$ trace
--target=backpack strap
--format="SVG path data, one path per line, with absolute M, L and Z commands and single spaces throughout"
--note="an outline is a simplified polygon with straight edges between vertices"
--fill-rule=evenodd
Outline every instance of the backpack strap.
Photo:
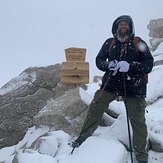
M 110 53 L 112 48 L 115 44 L 115 39 L 113 38 L 109 46 L 109 55 Z
M 134 37 L 133 44 L 134 42 L 134 46 L 136 50 L 138 57 L 139 55 L 138 44 L 140 40 L 140 37 L 136 37 L 138 36 Z M 115 39 L 113 38 L 109 46 L 109 53 L 110 53 L 112 48 L 115 44 Z
M 139 58 L 139 53 L 138 44 L 140 40 L 140 37 L 136 37 L 138 36 L 134 37 L 133 44 L 134 42 L 134 46 L 136 50 L 138 56 Z
M 138 45 L 141 38 L 137 36 L 135 36 L 133 40 L 133 43 L 138 56 L 139 59 L 139 54 L 140 56 Z M 109 46 L 109 53 L 110 53 L 112 48 L 115 44 L 115 39 L 113 38 Z M 148 74 L 144 74 L 144 78 L 146 82 L 147 84 L 148 82 Z

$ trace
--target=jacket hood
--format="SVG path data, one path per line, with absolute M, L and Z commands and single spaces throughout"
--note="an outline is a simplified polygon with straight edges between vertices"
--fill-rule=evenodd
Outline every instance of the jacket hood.
M 133 21 L 131 17 L 127 15 L 121 15 L 123 16 L 119 16 L 113 23 L 112 28 L 112 33 L 115 39 L 116 37 L 117 39 L 117 33 L 118 23 L 123 20 L 128 21 L 129 22 L 130 30 L 130 36 L 129 34 L 130 39 L 133 39 L 135 35 L 134 26 Z

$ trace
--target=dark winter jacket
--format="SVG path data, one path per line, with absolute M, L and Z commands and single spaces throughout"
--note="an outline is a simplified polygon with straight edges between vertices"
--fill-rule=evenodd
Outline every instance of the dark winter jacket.
M 110 38 L 105 41 L 103 45 L 96 58 L 96 65 L 100 70 L 105 72 L 104 76 L 103 76 L 101 89 L 103 89 L 110 92 L 115 93 L 118 95 L 124 96 L 124 85 L 122 75 L 122 73 L 125 77 L 126 92 L 128 97 L 137 97 L 142 98 L 146 97 L 146 89 L 147 83 L 144 77 L 144 74 L 146 74 L 150 73 L 153 67 L 153 58 L 146 43 L 141 39 L 139 40 L 140 48 L 136 49 L 133 42 L 134 36 L 134 30 L 133 23 L 131 17 L 125 15 L 116 19 L 113 24 L 112 28 L 112 32 L 114 37 L 115 43 L 113 47 L 109 50 L 110 45 L 113 39 L 114 38 Z M 130 37 L 128 41 L 124 43 L 121 43 L 121 42 L 117 40 L 116 33 L 118 26 L 117 22 L 121 19 L 126 19 L 130 24 Z M 121 61 L 126 61 L 130 64 L 129 69 L 130 70 L 126 73 L 117 72 L 116 75 L 112 76 L 110 71 L 108 71 L 108 66 L 109 62 L 114 60 Z M 122 54 L 121 50 L 125 43 L 126 47 L 127 45 L 127 53 Z

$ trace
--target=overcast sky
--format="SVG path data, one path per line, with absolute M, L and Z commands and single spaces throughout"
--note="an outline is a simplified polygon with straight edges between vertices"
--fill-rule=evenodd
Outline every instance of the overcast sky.
M 163 13 L 162 8 L 163 4 L 163 0 L 118 0 L 114 1 L 104 0 L 0 0 L 0 54 L 1 58 L 0 67 L 0 87 L 2 86 L 14 77 L 18 76 L 22 71 L 29 67 L 38 66 L 47 66 L 52 64 L 61 63 L 66 60 L 65 55 L 64 48 L 75 47 L 87 48 L 87 56 L 86 61 L 90 63 L 90 72 L 91 76 L 102 73 L 95 67 L 94 61 L 97 54 L 103 43 L 107 38 L 112 36 L 111 29 L 113 21 L 119 16 L 123 14 L 127 14 L 131 16 L 134 22 L 136 35 L 140 36 L 149 44 L 149 36 L 148 38 L 149 31 L 146 27 L 151 19 L 163 18 Z

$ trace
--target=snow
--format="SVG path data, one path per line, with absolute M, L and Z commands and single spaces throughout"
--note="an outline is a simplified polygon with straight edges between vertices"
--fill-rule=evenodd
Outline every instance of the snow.
M 147 45 L 144 43 L 142 42 L 138 44 L 138 48 L 141 52 L 145 52 L 147 48 Z
M 100 163 L 98 162 L 108 163 L 108 158 L 110 162 L 120 162 L 123 160 L 125 160 L 125 150 L 124 146 L 120 144 L 120 143 L 110 139 L 108 141 L 106 138 L 102 138 L 94 136 L 92 136 L 85 141 L 81 147 L 74 151 L 73 155 L 68 156 L 63 158 L 61 158 L 60 162 L 63 163 L 65 163 L 65 159 L 67 163 L 75 163 L 79 162 L 88 163 Z M 109 156 L 109 159 L 108 156 L 109 153 L 113 153 L 113 156 Z M 102 157 L 97 157 L 100 155 Z M 110 148 L 110 147 L 114 147 L 115 148 Z
M 35 131 L 35 127 L 31 128 L 30 128 L 26 134 L 23 140 L 19 142 L 15 148 L 17 149 L 15 150 L 17 150 L 23 146 L 25 144 L 26 144 L 26 148 L 29 148 L 35 140 L 39 137 L 43 135 L 49 131 L 49 127 L 40 128 L 36 130 Z M 32 134 L 32 138 L 31 136 Z
M 19 88 L 31 83 L 35 81 L 37 76 L 35 72 L 33 73 L 27 74 L 29 73 L 23 72 L 22 74 L 12 79 L 0 89 L 0 95 L 4 95 L 10 92 L 12 92 L 18 89 Z
M 109 108 L 120 114 L 117 120 L 112 119 L 112 126 L 102 127 L 99 126 L 92 136 L 89 137 L 79 148 L 75 149 L 73 154 L 71 154 L 72 149 L 69 144 L 73 140 L 75 139 L 63 131 L 56 131 L 48 127 L 43 126 L 39 128 L 33 127 L 28 130 L 23 140 L 16 145 L 10 147 L 6 147 L 0 150 L 0 162 L 11 163 L 13 159 L 17 159 L 19 163 L 75 163 L 100 163 L 98 162 L 107 163 L 130 163 L 130 153 L 126 150 L 125 146 L 129 146 L 128 141 L 128 134 L 125 107 L 123 102 L 114 101 L 110 104 Z M 146 108 L 146 121 L 148 129 L 148 135 L 150 139 L 161 144 L 163 147 L 163 122 L 162 117 L 163 107 L 163 83 L 162 85 L 163 77 L 163 65 L 159 65 L 154 67 L 152 72 L 149 75 L 148 91 L 146 101 L 148 102 L 148 106 Z M 95 92 L 100 87 L 101 81 L 100 82 L 87 84 L 88 88 L 87 90 L 80 89 L 80 94 L 81 98 L 86 104 L 90 104 Z M 17 85 L 11 84 L 16 82 L 11 82 L 4 88 L 0 90 L 1 95 L 14 90 L 25 84 L 24 80 L 28 75 L 23 73 L 22 75 L 14 79 L 14 81 L 20 81 Z M 163 163 L 163 153 L 159 153 L 151 151 L 149 151 L 149 163 Z M 35 80 L 36 76 L 34 74 L 31 80 Z M 131 137 L 132 135 L 132 128 L 131 130 Z M 35 145 L 32 144 L 36 141 Z
M 125 162 L 126 159 L 130 163 L 130 154 L 126 150 L 123 144 L 128 144 L 128 136 L 125 112 L 125 108 L 123 102 L 113 101 L 111 104 L 112 108 L 118 108 L 122 111 L 119 111 L 121 114 L 115 122 L 109 127 L 98 127 L 94 134 L 90 137 L 78 148 L 74 151 L 73 155 L 70 154 L 72 149 L 68 144 L 72 138 L 66 133 L 62 131 L 50 131 L 50 128 L 44 127 L 36 129 L 35 127 L 30 128 L 26 134 L 23 140 L 16 145 L 11 147 L 7 147 L 0 150 L 0 161 L 5 161 L 5 163 L 11 163 L 14 157 L 15 153 L 17 153 L 17 158 L 19 161 L 19 163 L 45 163 L 78 163 L 97 163 L 101 162 L 106 163 L 110 162 L 119 163 Z M 154 139 L 163 144 L 163 132 L 162 125 L 163 127 L 162 115 L 159 113 L 163 111 L 163 100 L 161 99 L 146 108 L 149 111 L 146 115 L 150 138 Z M 88 85 L 88 90 L 84 91 L 81 87 L 80 94 L 82 99 L 87 99 L 85 102 L 89 102 L 88 97 L 91 99 L 93 97 L 95 90 L 99 87 L 99 83 L 93 83 Z M 43 140 L 38 149 L 36 145 L 32 150 L 31 147 L 33 142 L 39 138 Z M 150 152 L 149 161 L 156 157 L 156 155 L 158 159 L 161 156 L 157 154 L 159 153 Z M 159 76 L 161 72 L 156 70 Z M 21 148 L 25 146 L 25 149 Z
M 160 66 L 155 66 L 153 69 L 152 73 L 149 74 L 149 80 L 147 90 L 147 96 L 146 101 L 150 103 L 154 102 L 157 99 L 163 95 L 163 83 L 162 85 L 163 77 L 163 65 L 158 65 Z
M 37 162 L 42 163 L 46 163 L 44 162 L 49 163 L 56 163 L 58 162 L 54 162 L 54 161 L 53 157 L 51 157 L 47 155 L 42 155 L 36 152 L 32 153 L 25 153 L 19 154 L 17 158 L 19 161 L 20 162 L 24 163 L 28 163 L 31 162 L 29 163 L 35 162 L 36 163 Z
M 154 60 L 157 61 L 163 60 L 163 42 L 161 43 L 160 43 L 157 49 L 153 52 Z

